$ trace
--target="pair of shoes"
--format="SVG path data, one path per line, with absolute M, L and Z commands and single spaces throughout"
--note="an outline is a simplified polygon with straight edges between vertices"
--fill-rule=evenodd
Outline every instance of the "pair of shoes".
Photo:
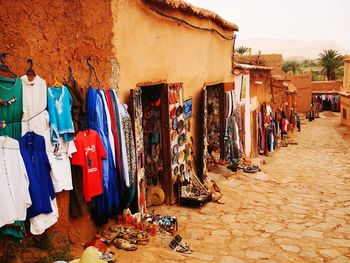
M 178 233 L 171 241 L 169 245 L 169 247 L 177 252 L 185 254 L 190 254 L 194 251 L 193 250 L 192 251 L 187 243 L 182 243 L 182 238 Z

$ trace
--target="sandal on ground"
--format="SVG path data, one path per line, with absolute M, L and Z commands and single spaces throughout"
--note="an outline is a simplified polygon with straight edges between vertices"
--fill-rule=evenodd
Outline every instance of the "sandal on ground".
M 128 251 L 133 251 L 137 249 L 137 246 L 134 244 L 132 244 L 128 241 L 124 239 L 120 238 L 116 238 L 113 242 L 116 247 L 120 249 L 122 249 Z
M 176 250 L 176 252 L 182 253 L 185 254 L 190 254 L 194 251 L 190 249 L 189 245 L 185 243 L 186 244 L 182 244 L 182 242 Z

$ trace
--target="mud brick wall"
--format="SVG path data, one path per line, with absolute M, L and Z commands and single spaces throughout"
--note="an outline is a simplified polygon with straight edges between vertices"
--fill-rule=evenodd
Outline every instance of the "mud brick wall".
M 109 83 L 111 72 L 112 42 L 112 17 L 110 1 L 104 0 L 95 1 L 83 0 L 74 0 L 70 1 L 60 0 L 51 1 L 47 0 L 19 1 L 0 0 L 0 52 L 5 52 L 9 54 L 5 60 L 11 69 L 19 76 L 24 75 L 28 67 L 26 58 L 32 58 L 34 62 L 34 69 L 37 74 L 47 81 L 48 85 L 52 84 L 56 75 L 60 81 L 68 75 L 67 66 L 72 67 L 74 77 L 81 84 L 87 87 L 88 69 L 85 59 L 86 55 L 91 57 L 103 87 L 109 87 Z M 89 240 L 96 230 L 88 213 L 77 219 L 69 218 L 69 192 L 57 193 L 57 199 L 59 207 L 59 222 L 49 229 L 49 233 L 56 232 L 67 234 L 73 244 Z

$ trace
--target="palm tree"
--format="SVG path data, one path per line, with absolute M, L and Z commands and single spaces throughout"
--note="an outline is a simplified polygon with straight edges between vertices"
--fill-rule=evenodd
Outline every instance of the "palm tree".
M 241 47 L 237 47 L 235 50 L 235 53 L 237 53 L 241 55 L 243 55 L 250 49 L 248 47 L 240 46 Z
M 282 66 L 282 70 L 286 73 L 291 72 L 294 74 L 300 73 L 302 72 L 300 63 L 296 62 L 298 61 L 294 61 L 290 60 L 292 61 L 287 61 L 283 62 Z
M 320 61 L 320 65 L 323 67 L 323 71 L 326 75 L 327 76 L 327 80 L 335 80 L 336 78 L 336 73 L 338 70 L 343 64 L 343 56 L 339 54 L 339 52 L 335 50 L 331 49 L 327 49 L 329 50 L 324 50 L 322 51 L 324 52 L 319 54 Z

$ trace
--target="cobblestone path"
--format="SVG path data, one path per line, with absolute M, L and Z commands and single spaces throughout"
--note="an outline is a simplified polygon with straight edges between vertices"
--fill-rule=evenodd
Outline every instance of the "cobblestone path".
M 339 126 L 339 115 L 327 114 L 302 126 L 302 132 L 295 134 L 294 139 L 298 144 L 282 148 L 264 159 L 267 164 L 261 165 L 262 173 L 252 175 L 248 174 L 223 172 L 214 175 L 224 195 L 225 204 L 210 203 L 199 209 L 187 208 L 174 206 L 170 207 L 164 206 L 155 209 L 157 213 L 178 216 L 180 233 L 194 251 L 191 255 L 184 255 L 170 250 L 168 246 L 171 236 L 159 236 L 153 239 L 149 245 L 141 247 L 135 252 L 128 252 L 117 250 L 118 262 L 291 262 L 350 262 L 350 132 Z

